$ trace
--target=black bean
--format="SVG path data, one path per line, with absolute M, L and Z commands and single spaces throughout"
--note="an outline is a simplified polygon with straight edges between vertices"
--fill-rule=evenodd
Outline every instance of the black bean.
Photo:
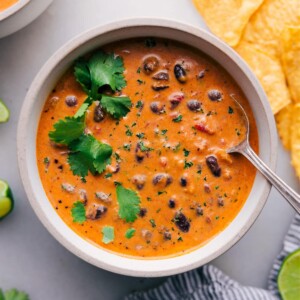
M 171 240 L 172 236 L 170 232 L 166 230 L 167 231 L 164 231 L 163 235 L 165 240 Z
M 206 163 L 209 168 L 214 176 L 219 177 L 220 177 L 221 173 L 221 168 L 220 168 L 216 157 L 214 156 L 210 156 L 206 157 Z
M 104 116 L 104 112 L 102 107 L 99 103 L 95 108 L 94 111 L 94 121 L 97 122 L 101 122 L 104 118 L 105 114 Z
M 167 186 L 171 184 L 173 180 L 171 176 L 169 174 L 165 173 L 159 173 L 155 175 L 154 176 L 152 181 L 153 185 L 157 185 L 160 184 L 166 187 Z
M 165 113 L 165 106 L 158 101 L 154 101 L 150 103 L 150 108 L 153 113 L 157 114 L 161 114 Z
M 166 72 L 163 71 L 159 72 L 153 75 L 155 76 L 151 77 L 156 80 L 167 81 L 169 80 L 169 74 Z
M 175 200 L 171 198 L 171 200 L 170 198 L 168 204 L 169 208 L 175 208 L 176 202 L 175 204 Z
M 201 103 L 197 100 L 192 99 L 194 100 L 190 100 L 187 102 L 187 106 L 189 109 L 190 110 L 196 112 L 194 111 L 199 111 L 201 108 Z
M 185 177 L 181 177 L 180 180 L 180 185 L 184 187 L 188 186 L 187 185 L 187 179 Z
M 205 74 L 205 70 L 201 70 L 197 76 L 198 79 L 200 79 L 204 78 Z
M 177 64 L 174 67 L 174 73 L 177 80 L 181 83 L 185 83 L 187 79 L 186 72 L 185 70 L 181 65 Z
M 114 169 L 113 173 L 118 173 L 120 170 L 120 164 L 117 164 L 115 170 Z
M 152 85 L 152 89 L 155 91 L 159 91 L 164 90 L 168 88 L 169 88 L 169 86 L 164 84 L 161 84 L 155 83 Z
M 177 212 L 174 219 L 174 222 L 179 229 L 183 232 L 188 232 L 190 228 L 190 223 L 186 216 L 181 212 Z
M 65 102 L 67 106 L 72 107 L 77 105 L 78 101 L 77 97 L 73 95 L 70 95 L 66 97 Z
M 220 91 L 219 90 L 213 89 L 214 90 L 210 90 L 208 93 L 208 96 L 211 101 L 218 101 L 218 102 L 222 100 L 222 95 Z
M 197 215 L 200 216 L 204 215 L 203 214 L 203 210 L 201 206 L 199 205 L 198 205 L 195 210 Z
M 147 209 L 145 208 L 141 208 L 139 214 L 140 217 L 144 217 L 147 213 Z
M 156 71 L 159 65 L 159 61 L 157 57 L 153 56 L 150 56 L 146 58 L 145 59 L 143 62 L 143 69 L 146 74 L 150 74 L 155 71 Z

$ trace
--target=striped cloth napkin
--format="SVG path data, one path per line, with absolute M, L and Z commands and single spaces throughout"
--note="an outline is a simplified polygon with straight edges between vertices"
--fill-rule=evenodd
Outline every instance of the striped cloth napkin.
M 188 300 L 270 300 L 277 300 L 281 298 L 277 287 L 277 276 L 282 262 L 288 253 L 292 252 L 300 247 L 300 217 L 298 214 L 293 221 L 284 240 L 283 249 L 274 262 L 269 278 L 268 285 L 268 290 L 252 287 L 244 286 L 233 280 L 226 275 L 221 271 L 212 265 L 206 265 L 198 269 L 192 271 L 168 278 L 163 284 L 156 288 L 146 291 L 137 291 L 124 298 L 124 300 L 169 300 L 173 299 Z

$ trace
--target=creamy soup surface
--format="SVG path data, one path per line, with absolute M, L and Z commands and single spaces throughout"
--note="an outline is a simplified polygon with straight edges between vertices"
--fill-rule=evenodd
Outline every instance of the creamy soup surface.
M 258 152 L 258 135 L 253 115 L 245 96 L 232 78 L 222 67 L 202 53 L 192 48 L 169 40 L 137 39 L 123 41 L 105 46 L 101 49 L 106 53 L 113 53 L 123 59 L 125 69 L 124 74 L 127 85 L 117 95 L 130 97 L 132 104 L 129 114 L 117 121 L 107 113 L 99 114 L 98 102 L 94 102 L 87 110 L 85 134 L 91 134 L 98 140 L 111 146 L 113 150 L 111 162 L 101 174 L 93 175 L 89 172 L 85 179 L 73 174 L 68 163 L 68 149 L 49 140 L 49 133 L 58 120 L 75 114 L 87 97 L 80 84 L 75 79 L 73 67 L 60 79 L 46 101 L 39 123 L 37 135 L 37 162 L 42 183 L 49 200 L 58 214 L 68 226 L 83 238 L 105 249 L 124 255 L 145 258 L 180 255 L 203 245 L 223 230 L 236 216 L 244 204 L 251 190 L 256 172 L 252 165 L 241 155 L 227 155 L 226 149 L 242 140 L 245 133 L 243 120 L 230 94 L 234 94 L 244 107 L 250 119 L 251 129 L 250 141 L 254 150 Z M 119 204 L 117 200 L 116 187 L 120 183 L 125 188 L 136 192 L 140 200 L 138 215 L 133 222 L 127 222 L 119 216 Z M 72 213 L 73 203 L 82 202 L 85 212 L 84 222 L 75 222 Z M 113 238 L 108 242 L 103 241 L 103 227 L 113 229 Z

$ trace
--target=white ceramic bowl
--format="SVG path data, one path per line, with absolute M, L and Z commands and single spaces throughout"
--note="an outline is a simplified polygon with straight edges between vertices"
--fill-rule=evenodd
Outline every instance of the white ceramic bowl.
M 230 73 L 242 89 L 249 100 L 256 119 L 259 135 L 260 156 L 273 170 L 275 165 L 277 140 L 274 119 L 266 97 L 258 81 L 242 59 L 229 47 L 214 36 L 206 31 L 184 24 L 166 20 L 148 19 L 132 19 L 101 26 L 88 31 L 73 39 L 54 54 L 46 63 L 34 80 L 27 94 L 20 116 L 18 131 L 18 153 L 19 165 L 23 184 L 33 209 L 43 224 L 58 241 L 77 256 L 96 266 L 114 272 L 134 276 L 142 276 L 149 277 L 170 275 L 186 271 L 200 266 L 210 261 L 223 253 L 236 243 L 251 226 L 264 206 L 271 187 L 261 175 L 257 173 L 252 190 L 244 206 L 230 225 L 222 232 L 205 245 L 192 252 L 176 257 L 161 259 L 137 259 L 125 257 L 107 251 L 90 243 L 71 230 L 58 215 L 48 200 L 39 177 L 36 161 L 36 135 L 39 118 L 46 98 L 60 77 L 72 64 L 74 60 L 85 53 L 109 43 L 123 39 L 148 36 L 172 39 L 192 46 L 209 55 Z
M 50 4 L 54 0 L 19 0 L 18 2 L 7 9 L 0 13 L 0 38 L 4 37 L 13 33 L 19 30 L 27 25 L 38 17 Z

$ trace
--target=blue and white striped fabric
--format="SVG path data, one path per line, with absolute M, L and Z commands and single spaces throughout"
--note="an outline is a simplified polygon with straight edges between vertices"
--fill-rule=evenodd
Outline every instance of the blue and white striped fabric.
M 275 261 L 269 277 L 268 290 L 243 286 L 230 278 L 217 268 L 211 265 L 206 265 L 201 268 L 182 274 L 168 278 L 165 283 L 156 288 L 146 291 L 138 291 L 126 297 L 125 300 L 173 300 L 177 299 L 184 300 L 279 300 L 280 298 L 277 286 L 277 276 L 282 262 L 286 255 L 300 247 L 300 216 L 297 215 L 294 220 L 285 238 L 284 242 L 283 249 Z

